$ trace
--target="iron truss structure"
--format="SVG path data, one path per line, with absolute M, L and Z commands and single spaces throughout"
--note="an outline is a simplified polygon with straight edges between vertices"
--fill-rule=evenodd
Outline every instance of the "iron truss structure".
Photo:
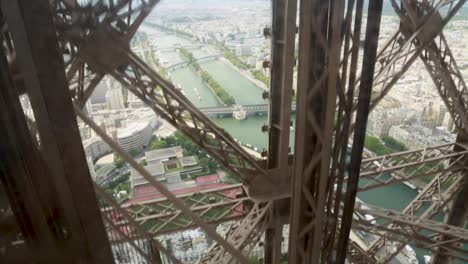
M 397 31 L 384 45 L 378 43 L 383 1 L 343 0 L 272 0 L 272 27 L 264 32 L 271 40 L 271 60 L 265 64 L 271 71 L 268 126 L 269 144 L 266 160 L 257 160 L 236 143 L 230 135 L 205 116 L 177 89 L 131 50 L 131 41 L 140 26 L 159 0 L 118 0 L 96 1 L 61 0 L 1 0 L 1 81 L 4 88 L 0 89 L 0 153 L 6 153 L 0 164 L 1 229 L 8 230 L 1 238 L 0 258 L 8 263 L 18 261 L 101 263 L 125 262 L 144 263 L 181 262 L 156 238 L 161 235 L 192 228 L 200 228 L 215 242 L 198 263 L 249 263 L 249 254 L 256 247 L 263 247 L 265 263 L 280 264 L 282 243 L 289 242 L 288 263 L 385 263 L 393 259 L 409 244 L 430 251 L 434 264 L 456 259 L 468 261 L 468 232 L 465 228 L 468 185 L 466 179 L 468 145 L 467 88 L 442 30 L 467 0 L 390 0 L 401 22 Z M 198 145 L 227 170 L 238 177 L 240 184 L 184 195 L 174 195 L 126 152 L 82 110 L 98 84 L 107 75 L 111 76 L 163 118 Z M 362 158 L 367 116 L 418 58 L 423 62 L 459 131 L 457 142 L 376 157 Z M 77 116 L 165 197 L 134 204 L 119 205 L 90 178 L 76 120 Z M 417 196 L 400 212 L 356 202 L 356 193 L 417 179 L 427 181 Z M 289 150 L 289 140 L 296 36 L 298 40 L 296 140 L 294 151 Z M 219 234 L 212 225 L 230 221 L 230 227 L 224 235 Z M 34 113 L 25 117 L 19 100 L 29 101 Z M 289 225 L 289 237 L 283 234 L 283 225 Z M 446 215 L 444 222 L 434 220 L 440 214 Z M 363 233 L 372 239 L 364 241 L 358 237 Z

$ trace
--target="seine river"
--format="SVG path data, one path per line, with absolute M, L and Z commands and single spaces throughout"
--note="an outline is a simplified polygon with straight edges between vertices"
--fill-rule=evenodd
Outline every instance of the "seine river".
M 220 83 L 235 99 L 238 104 L 257 104 L 266 103 L 261 97 L 262 89 L 250 81 L 229 65 L 219 60 L 213 60 L 200 63 L 201 67 L 212 75 L 214 79 Z M 261 132 L 261 126 L 267 122 L 267 115 L 261 116 L 250 116 L 244 120 L 237 120 L 231 117 L 217 118 L 212 120 L 218 125 L 227 131 L 236 139 L 245 144 L 249 144 L 258 149 L 261 150 L 267 147 L 267 135 Z M 173 83 L 182 88 L 188 99 L 198 107 L 205 107 L 218 106 L 219 103 L 210 89 L 204 84 L 200 78 L 188 65 L 187 67 L 179 68 L 170 72 L 170 76 Z M 401 210 L 417 195 L 417 191 L 410 188 L 402 183 L 359 193 L 358 197 L 367 203 L 395 210 Z M 148 34 L 151 40 L 151 35 L 158 35 L 157 39 L 154 43 L 158 49 L 179 45 L 183 46 L 193 44 L 189 40 L 171 35 L 165 35 L 161 32 L 147 27 L 143 27 L 143 31 Z M 168 65 L 184 61 L 177 52 L 163 50 L 157 53 L 161 61 L 166 59 Z M 198 48 L 190 50 L 196 57 L 202 57 L 211 54 L 206 50 Z M 423 252 L 416 249 L 420 263 L 424 263 L 422 258 Z M 292 129 L 291 134 L 291 146 L 294 147 L 294 132 Z

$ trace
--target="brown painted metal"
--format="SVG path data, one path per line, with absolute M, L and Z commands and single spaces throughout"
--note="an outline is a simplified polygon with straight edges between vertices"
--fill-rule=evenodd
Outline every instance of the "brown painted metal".
M 136 170 L 139 174 L 162 194 L 170 200 L 174 205 L 177 208 L 184 214 L 191 218 L 191 219 L 197 226 L 201 228 L 213 239 L 221 245 L 239 261 L 239 262 L 247 264 L 248 262 L 247 258 L 232 245 L 222 238 L 211 225 L 202 220 L 200 216 L 192 212 L 190 207 L 184 204 L 182 200 L 178 198 L 170 191 L 167 188 L 164 184 L 156 180 L 152 176 L 143 166 L 136 161 L 126 152 L 109 136 L 90 118 L 83 113 L 77 105 L 75 105 L 75 112 L 80 118 L 118 154 Z
M 269 172 L 275 170 L 275 174 L 272 174 L 274 181 L 278 184 L 285 186 L 290 186 L 291 178 L 291 172 L 288 160 L 290 150 L 289 143 L 291 120 L 291 108 L 286 106 L 292 105 L 293 85 L 293 73 L 295 61 L 295 47 L 297 0 L 271 0 L 272 8 L 271 64 L 270 74 L 271 78 L 269 94 L 269 111 L 268 150 L 267 161 Z M 272 208 L 269 213 L 272 221 L 265 232 L 264 263 L 279 264 L 281 256 L 281 246 L 283 239 L 283 226 L 280 221 L 281 207 L 290 202 L 284 200 L 275 201 Z
M 81 109 L 104 74 L 110 74 L 125 85 L 159 114 L 205 149 L 228 169 L 239 175 L 250 190 L 250 194 L 268 201 L 288 196 L 287 188 L 275 188 L 273 182 L 287 180 L 290 175 L 287 150 L 289 129 L 289 108 L 274 106 L 290 100 L 290 82 L 293 58 L 294 34 L 292 26 L 296 20 L 288 19 L 295 16 L 295 1 L 275 1 L 273 20 L 277 23 L 284 19 L 288 22 L 284 32 L 273 26 L 272 86 L 270 112 L 270 149 L 267 169 L 260 165 L 237 145 L 227 133 L 214 125 L 170 84 L 130 51 L 128 43 L 138 27 L 158 1 L 110 1 L 107 9 L 100 9 L 97 5 L 87 10 L 74 1 L 56 0 L 53 4 L 61 51 L 65 54 L 65 62 L 68 67 L 68 79 L 76 103 Z M 317 1 L 301 1 L 300 18 L 301 22 L 299 84 L 295 161 L 295 179 L 292 203 L 290 259 L 295 263 L 314 261 L 330 262 L 334 260 L 337 241 L 347 242 L 347 234 L 338 231 L 342 220 L 350 219 L 353 210 L 349 203 L 343 219 L 341 208 L 344 199 L 341 195 L 344 181 L 345 159 L 350 132 L 349 125 L 353 122 L 352 109 L 359 109 L 359 116 L 367 116 L 365 109 L 360 109 L 354 100 L 355 78 L 359 53 L 360 12 L 354 9 L 354 1 L 348 2 L 346 14 L 344 1 Z M 420 4 L 422 19 L 412 9 L 414 1 L 405 1 L 401 8 L 393 2 L 402 20 L 402 27 L 378 56 L 383 65 L 377 65 L 376 83 L 383 87 L 382 94 L 372 101 L 372 109 L 418 56 L 423 59 L 459 128 L 466 128 L 464 100 L 466 87 L 458 78 L 459 72 L 444 37 L 439 32 L 465 1 L 432 1 L 432 8 Z M 382 165 L 376 166 L 373 160 L 364 160 L 362 166 L 354 166 L 355 172 L 349 179 L 356 179 L 357 169 L 361 175 L 374 180 L 374 184 L 360 189 L 379 188 L 402 180 L 381 181 L 378 175 L 385 171 L 400 175 L 403 180 L 436 174 L 438 183 L 458 178 L 458 161 L 465 153 L 442 153 L 434 158 L 416 151 L 397 154 L 377 161 Z M 237 250 L 250 249 L 264 232 L 275 242 L 267 246 L 266 259 L 272 256 L 272 264 L 279 260 L 271 252 L 277 252 L 280 226 L 277 218 L 285 214 L 277 202 L 269 203 L 268 209 L 259 214 L 255 211 L 228 234 L 227 240 L 218 237 L 218 241 L 237 255 Z M 433 202 L 426 212 L 419 206 L 428 196 L 445 195 L 444 203 L 451 200 L 461 185 L 453 185 L 443 192 L 438 192 L 434 181 L 398 217 L 379 216 L 393 226 L 410 226 L 414 229 L 430 227 L 415 222 L 413 213 L 422 211 L 428 217 L 441 209 Z M 417 237 L 414 233 L 391 232 L 386 225 L 376 227 L 383 237 L 401 240 L 401 236 L 418 242 L 430 239 Z M 38 124 L 42 144 L 46 144 L 60 134 L 43 135 L 51 124 L 40 114 Z M 368 260 L 372 256 L 355 243 L 351 243 L 349 258 Z M 353 143 L 354 159 L 359 161 L 364 129 L 360 127 L 356 132 Z M 211 261 L 232 259 L 222 248 L 216 247 Z M 94 21 L 87 11 L 97 14 L 121 14 L 112 16 L 103 24 Z M 424 174 L 409 172 L 425 164 L 433 165 L 434 170 Z M 178 210 L 192 215 L 179 203 L 179 209 L 170 211 L 163 224 L 167 226 L 167 220 L 179 215 Z M 29 69 L 24 54 L 18 54 L 20 70 Z M 162 217 L 161 215 L 139 215 L 137 211 L 134 216 L 143 222 L 147 219 Z M 78 26 L 82 30 L 77 38 L 67 34 Z M 213 210 L 219 207 L 200 204 L 197 210 Z M 442 17 L 436 12 L 444 6 L 450 10 Z M 442 168 L 437 165 L 448 159 L 454 161 Z M 243 227 L 254 231 L 246 236 L 242 233 Z M 26 90 L 30 87 L 32 78 L 25 79 Z M 288 34 L 283 45 L 277 37 Z M 367 84 L 366 77 L 367 69 L 363 74 L 362 83 Z M 402 165 L 399 155 L 409 158 Z M 35 111 L 47 113 L 36 104 Z M 197 219 L 197 225 L 207 226 L 201 220 Z M 64 200 L 63 204 L 72 205 L 72 200 Z M 103 47 L 114 46 L 102 53 Z M 63 114 L 72 123 L 73 117 Z M 351 26 L 353 14 L 357 21 Z M 265 208 L 263 204 L 257 204 L 258 208 Z M 61 168 L 53 168 L 57 174 Z M 446 225 L 441 227 L 456 230 Z M 264 188 L 251 191 L 258 186 Z M 309 234 L 304 240 L 302 234 Z M 91 22 L 86 25 L 79 21 Z M 230 220 L 221 218 L 216 221 Z
M 62 55 L 59 50 L 56 31 L 53 22 L 49 2 L 45 0 L 32 1 L 19 1 L 2 1 L 2 7 L 5 13 L 14 44 L 18 66 L 33 108 L 41 141 L 41 150 L 49 172 L 51 176 L 49 184 L 55 188 L 60 205 L 59 212 L 64 215 L 63 222 L 58 223 L 64 240 L 64 246 L 69 251 L 71 259 L 91 263 L 113 263 L 113 259 L 96 200 L 78 128 L 75 117 L 64 70 Z
M 182 264 L 179 260 L 174 257 L 172 253 L 167 250 L 164 246 L 159 243 L 157 239 L 153 239 L 153 235 L 143 228 L 141 224 L 137 223 L 133 216 L 118 204 L 103 190 L 95 183 L 94 187 L 100 200 L 103 218 L 107 225 L 112 227 L 110 234 L 112 243 L 112 238 L 117 241 L 129 241 L 130 245 L 146 259 L 150 262 L 156 262 L 156 261 L 148 250 L 141 252 L 138 242 L 146 242 L 151 241 L 152 246 L 157 248 L 159 252 L 165 255 L 175 264 Z M 137 237 L 137 243 L 136 245 L 134 237 Z M 124 225 L 117 222 L 124 222 Z M 118 231 L 118 236 L 114 233 Z M 160 260 L 160 256 L 157 256 Z
M 348 180 L 346 184 L 346 191 L 344 199 L 343 214 L 340 229 L 336 253 L 336 259 L 337 263 L 341 263 L 345 262 L 351 225 L 353 217 L 354 206 L 358 188 L 359 176 L 360 169 L 366 133 L 366 128 L 370 106 L 373 83 L 373 75 L 378 44 L 378 38 L 380 30 L 380 24 L 383 4 L 383 0 L 378 0 L 369 2 L 365 41 L 364 46 L 364 54 L 363 65 L 359 90 L 357 107 L 356 122 L 350 161 L 348 172 Z
M 23 263 L 35 261 L 39 263 L 48 263 L 65 261 L 63 252 L 60 252 L 54 236 L 58 235 L 53 230 L 57 227 L 49 221 L 54 218 L 53 211 L 54 207 L 53 202 L 54 198 L 50 186 L 43 183 L 48 177 L 43 163 L 30 135 L 26 119 L 23 113 L 19 99 L 5 54 L 0 48 L 0 108 L 0 208 L 1 212 L 0 219 L 0 246 L 3 250 L 0 254 L 0 263 Z M 15 247 L 15 245 L 23 236 L 24 242 Z M 15 253 L 17 246 L 20 250 Z

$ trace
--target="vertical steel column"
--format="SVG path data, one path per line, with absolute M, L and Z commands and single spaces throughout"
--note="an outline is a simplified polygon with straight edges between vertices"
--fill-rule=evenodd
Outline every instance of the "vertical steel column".
M 274 181 L 279 184 L 287 184 L 290 180 L 291 173 L 288 165 L 289 155 L 289 140 L 290 132 L 293 77 L 293 72 L 295 61 L 295 42 L 296 28 L 297 0 L 272 0 L 272 11 L 271 70 L 270 74 L 271 78 L 269 98 L 269 144 L 267 164 L 269 169 L 276 171 Z M 281 222 L 281 216 L 287 207 L 289 203 L 281 200 L 274 202 L 269 218 L 271 222 L 265 233 L 265 242 L 264 263 L 279 264 L 281 256 L 281 246 L 283 238 L 282 234 L 283 226 Z
M 350 163 L 348 171 L 348 179 L 344 202 L 344 207 L 342 217 L 338 243 L 336 262 L 341 263 L 345 262 L 348 243 L 358 185 L 359 175 L 364 145 L 365 135 L 368 116 L 370 109 L 370 103 L 373 81 L 373 76 L 376 58 L 383 0 L 376 0 L 374 1 L 369 1 L 368 14 L 364 52 L 363 65 L 359 90 L 355 129 Z
M 459 192 L 454 194 L 455 198 L 454 198 L 449 211 L 445 216 L 444 222 L 449 225 L 460 227 L 466 226 L 468 219 L 468 181 L 466 178 L 466 174 L 461 180 L 462 186 L 459 191 Z M 432 257 L 432 263 L 437 264 L 452 263 L 454 258 L 444 254 L 444 249 L 440 248 L 441 253 L 435 253 Z M 467 137 L 463 133 L 459 133 L 457 137 L 457 143 L 464 145 L 468 142 Z M 460 146 L 456 145 L 454 148 L 455 151 L 464 151 Z M 447 236 L 440 237 L 440 241 L 451 240 Z M 466 167 L 466 160 L 462 162 L 464 162 Z
M 328 30 L 329 1 L 313 0 L 315 1 L 303 0 L 300 3 L 299 41 L 298 86 L 297 90 L 296 131 L 294 157 L 294 175 L 290 222 L 289 257 L 289 263 L 311 263 L 318 262 L 317 249 L 320 249 L 320 245 L 315 245 L 317 232 L 321 233 L 322 225 L 317 220 L 324 217 L 322 210 L 324 203 L 318 204 L 317 190 L 325 191 L 321 182 L 326 179 L 327 170 L 329 166 L 321 160 L 331 156 L 322 149 L 330 149 L 332 129 L 330 120 L 326 120 L 328 95 L 335 99 L 333 92 L 335 87 L 327 87 L 326 78 L 327 44 L 326 38 Z M 335 101 L 332 107 L 335 108 Z M 333 116 L 333 110 L 330 114 Z
M 269 134 L 268 169 L 279 168 L 279 182 L 284 182 L 289 180 L 288 165 L 289 145 L 289 141 L 291 117 L 291 110 L 293 78 L 293 72 L 295 61 L 295 47 L 297 0 L 272 0 L 272 34 L 271 47 L 272 51 L 271 60 L 271 80 L 269 98 Z
M 29 1 L 25 0 L 2 1 L 2 5 L 17 54 L 17 62 L 33 107 L 40 136 L 42 153 L 50 174 L 48 183 L 55 188 L 60 206 L 57 213 L 63 216 L 64 221 L 60 222 L 59 230 L 63 240 L 62 246 L 72 260 L 82 263 L 113 263 L 113 258 L 96 199 L 79 132 L 67 82 L 62 55 L 59 49 L 56 30 L 54 25 L 50 7 L 50 1 L 46 0 Z
M 0 253 L 0 263 L 28 263 L 33 261 L 39 263 L 58 263 L 65 260 L 59 254 L 54 238 L 53 223 L 48 223 L 51 218 L 51 195 L 46 191 L 50 190 L 44 182 L 47 176 L 42 166 L 39 156 L 29 132 L 27 122 L 23 112 L 3 49 L 0 48 L 0 159 L 0 191 L 4 190 L 6 197 L 0 197 L 2 205 L 8 202 L 15 219 L 10 218 L 9 213 L 3 212 L 0 219 L 9 223 L 6 227 L 2 224 L 1 233 L 2 238 L 10 233 L 12 240 L 3 240 L 2 243 L 9 243 L 18 238 L 15 228 L 22 233 L 25 242 L 17 252 L 10 252 L 13 245 L 7 244 L 0 245 L 5 252 Z M 11 224 L 16 222 L 15 227 Z

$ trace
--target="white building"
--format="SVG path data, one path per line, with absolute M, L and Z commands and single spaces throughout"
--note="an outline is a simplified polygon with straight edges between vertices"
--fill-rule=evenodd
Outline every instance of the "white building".
M 240 44 L 236 46 L 235 52 L 236 56 L 249 56 L 253 54 L 252 47 L 250 45 L 246 45 Z
M 154 132 L 157 128 L 159 123 L 153 111 L 148 108 L 144 108 L 140 109 L 107 110 L 95 112 L 90 115 L 96 123 L 100 124 L 102 129 L 116 141 L 126 152 L 135 151 L 141 151 L 149 144 Z M 86 153 L 94 159 L 98 158 L 113 151 L 109 147 L 99 136 L 93 136 L 83 142 Z
M 162 164 L 157 164 L 153 165 L 148 165 L 144 167 L 151 175 L 155 180 L 160 181 L 165 181 L 166 179 L 164 165 Z M 131 185 L 131 190 L 133 190 L 135 186 L 143 185 L 148 184 L 148 182 L 139 172 L 132 168 L 131 173 L 130 181 Z
M 93 160 L 110 153 L 112 152 L 112 150 L 108 144 L 103 141 L 100 137 L 95 136 L 83 141 L 83 144 L 86 155 L 93 159 Z
M 165 161 L 168 161 L 169 159 L 182 158 L 183 158 L 183 150 L 180 146 L 177 146 L 173 147 L 167 148 L 145 152 L 145 158 L 147 162 L 149 165 L 154 164 L 160 164 Z
M 133 93 L 129 92 L 128 95 L 128 106 L 131 108 L 141 108 L 145 107 L 145 104 L 136 96 Z
M 93 163 L 93 159 L 89 156 L 86 156 L 88 166 L 90 173 L 91 176 L 94 181 L 96 180 L 96 173 L 95 168 Z
M 400 142 L 407 148 L 411 150 L 423 148 L 428 146 L 432 146 L 449 143 L 455 141 L 455 135 L 448 132 L 441 128 L 434 129 L 430 129 L 422 126 L 407 126 L 401 125 L 399 126 L 392 126 L 389 131 L 389 136 Z
M 129 122 L 125 128 L 117 129 L 117 137 L 119 145 L 127 152 L 134 150 L 140 151 L 144 149 L 149 143 L 151 139 L 153 133 L 157 126 L 157 122 L 153 121 L 147 121 L 143 120 L 141 121 Z
M 125 107 L 121 88 L 118 85 L 117 87 L 113 87 L 108 89 L 106 93 L 106 98 L 107 108 L 111 110 L 113 110 L 124 109 Z

